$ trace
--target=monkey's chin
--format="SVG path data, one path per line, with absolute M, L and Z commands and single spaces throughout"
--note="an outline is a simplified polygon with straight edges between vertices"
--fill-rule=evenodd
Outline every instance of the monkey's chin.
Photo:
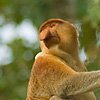
M 43 41 L 45 45 L 48 49 L 55 45 L 59 43 L 59 38 L 58 38 L 55 36 L 44 40 Z

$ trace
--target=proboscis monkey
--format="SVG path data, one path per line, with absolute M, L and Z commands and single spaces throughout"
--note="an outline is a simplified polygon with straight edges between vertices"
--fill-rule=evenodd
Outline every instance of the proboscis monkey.
M 33 66 L 29 83 L 28 87 L 27 98 L 26 100 L 96 100 L 96 97 L 95 97 L 93 92 L 92 91 L 98 88 L 100 88 L 100 70 L 98 71 L 87 72 L 87 70 L 83 63 L 80 60 L 78 52 L 78 35 L 76 30 L 74 26 L 70 23 L 66 21 L 59 19 L 51 19 L 44 23 L 40 28 L 39 32 L 40 32 L 39 36 L 42 52 L 38 53 L 36 57 L 35 56 L 35 61 Z

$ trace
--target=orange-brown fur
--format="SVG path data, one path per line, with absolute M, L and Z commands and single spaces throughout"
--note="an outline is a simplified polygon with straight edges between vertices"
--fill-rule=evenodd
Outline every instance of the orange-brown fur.
M 78 53 L 78 35 L 74 26 L 68 22 L 65 21 L 60 19 L 52 19 L 48 21 L 41 26 L 39 31 L 40 33 L 39 37 L 41 45 L 42 52 L 41 52 L 36 56 L 35 61 L 33 66 L 29 83 L 28 87 L 27 98 L 26 100 L 96 100 L 96 99 L 92 91 L 100 87 L 100 71 L 91 72 L 87 72 L 87 70 L 83 63 L 80 61 Z

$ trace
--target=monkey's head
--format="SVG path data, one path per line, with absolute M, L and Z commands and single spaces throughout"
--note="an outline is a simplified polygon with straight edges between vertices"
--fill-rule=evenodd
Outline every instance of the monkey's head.
M 58 46 L 59 48 L 60 49 L 65 52 L 69 52 L 70 53 L 72 51 L 76 50 L 78 47 L 78 35 L 76 30 L 74 26 L 75 25 L 73 25 L 70 23 L 66 21 L 59 19 L 51 19 L 49 20 L 43 24 L 40 28 L 39 32 L 40 34 L 39 33 L 39 37 L 41 44 L 41 48 L 42 50 L 45 46 L 47 49 L 51 49 L 53 47 Z

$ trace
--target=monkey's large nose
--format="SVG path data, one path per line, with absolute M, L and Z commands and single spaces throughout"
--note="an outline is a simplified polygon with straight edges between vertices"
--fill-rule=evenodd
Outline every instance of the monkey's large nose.
M 50 31 L 47 29 L 43 30 L 39 35 L 40 42 L 41 41 L 42 41 L 50 37 Z
M 42 31 L 39 36 L 40 41 L 46 40 L 50 39 L 54 37 L 59 38 L 56 31 L 52 29 L 46 29 Z

